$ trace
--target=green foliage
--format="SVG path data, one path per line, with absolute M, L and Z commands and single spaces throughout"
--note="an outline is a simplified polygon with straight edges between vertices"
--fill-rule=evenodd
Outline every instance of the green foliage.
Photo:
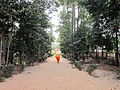
M 0 82 L 4 82 L 5 78 L 4 77 L 0 77 Z
M 5 79 L 3 69 L 2 71 L 3 66 L 0 66 L 0 82 L 3 82 L 4 80 Z
M 118 68 L 117 73 L 117 79 L 119 79 L 120 81 L 120 68 Z
M 0 70 L 0 77 L 4 77 L 4 73 L 3 70 Z
M 83 68 L 84 70 L 83 64 L 79 61 L 75 61 L 74 63 L 75 67 L 79 69 L 81 71 Z
M 76 63 L 74 61 L 70 61 L 69 64 L 73 64 L 72 65 Z
M 92 64 L 88 66 L 86 70 L 86 73 L 87 71 L 89 75 L 93 74 L 91 73 L 98 67 L 94 64 Z
M 50 27 L 49 26 L 49 20 L 47 15 L 46 14 L 45 10 L 48 9 L 49 9 L 49 4 L 46 2 L 42 0 L 43 1 L 35 0 L 31 1 L 25 0 L 4 0 L 0 1 L 0 34 L 2 34 L 1 39 L 1 42 L 3 42 L 3 45 L 1 45 L 4 53 L 3 55 L 4 57 L 9 59 L 9 61 L 5 60 L 1 60 L 3 61 L 7 61 L 4 63 L 8 64 L 9 63 L 13 63 L 13 61 L 16 65 L 16 61 L 15 62 L 13 59 L 13 55 L 17 53 L 19 53 L 18 58 L 20 59 L 18 60 L 17 61 L 20 65 L 21 64 L 24 62 L 31 62 L 31 58 L 32 58 L 32 62 L 35 62 L 36 59 L 38 59 L 39 55 L 37 54 L 41 53 L 41 57 L 42 57 L 51 50 L 51 42 L 53 41 L 51 36 L 46 32 L 46 28 Z M 39 44 L 40 45 L 42 46 L 39 51 L 38 53 L 38 51 Z M 4 40 L 2 40 L 3 37 Z
M 0 69 L 0 82 L 3 82 L 5 78 L 4 75 L 4 73 L 2 69 Z
M 119 24 L 120 19 L 118 18 L 120 18 L 119 7 L 120 5 L 119 0 L 96 0 L 90 1 L 92 0 L 87 0 L 82 2 L 85 4 L 83 4 L 91 15 L 93 19 L 93 33 L 94 31 L 93 36 L 93 43 L 95 48 L 96 45 L 100 47 L 104 46 L 107 51 L 114 51 L 112 50 L 116 51 L 115 54 L 116 52 L 116 57 L 115 57 L 117 62 L 117 66 L 119 66 L 118 53 L 117 54 L 118 50 L 118 43 L 119 39 L 118 38 L 118 34 L 120 33 L 119 28 L 120 22 Z
M 15 66 L 10 64 L 6 66 L 1 66 L 0 71 L 0 82 L 3 82 L 5 78 L 11 77 L 13 73 L 13 71 Z
M 79 56 L 80 57 L 85 57 L 85 55 L 89 53 L 89 50 L 92 46 L 92 41 L 91 37 L 92 37 L 91 31 L 92 19 L 90 15 L 89 14 L 89 13 L 83 5 L 81 6 L 79 1 L 76 2 L 78 6 L 77 6 L 79 11 L 81 12 L 78 12 L 78 16 L 76 19 L 75 17 L 71 18 L 73 14 L 73 11 L 70 11 L 69 8 L 71 7 L 71 3 L 73 3 L 73 1 L 71 0 L 72 1 L 67 0 L 67 2 L 65 2 L 59 1 L 63 4 L 64 2 L 64 5 L 68 8 L 64 8 L 62 12 L 60 13 L 61 23 L 60 28 L 59 26 L 60 38 L 60 46 L 61 50 L 64 55 L 65 56 L 71 60 L 80 60 Z M 74 24 L 71 21 L 71 19 L 77 20 L 77 24 L 77 28 L 73 31 L 71 25 L 71 24 Z M 76 27 L 76 26 L 76 25 L 72 25 L 72 26 Z
M 60 45 L 62 53 L 67 57 L 65 58 L 70 58 L 70 60 L 80 60 L 80 57 L 83 57 L 85 60 L 85 56 L 87 56 L 96 50 L 97 53 L 98 48 L 102 48 L 103 50 L 108 52 L 111 51 L 115 51 L 116 55 L 116 65 L 119 66 L 118 53 L 118 44 L 119 40 L 118 36 L 120 33 L 119 27 L 120 23 L 120 18 L 119 7 L 120 5 L 119 0 L 77 0 L 73 6 L 74 0 L 70 0 L 64 1 L 60 0 L 60 4 L 65 6 L 64 7 L 63 10 L 60 14 L 61 22 L 61 24 L 59 28 L 60 34 Z M 73 17 L 73 14 L 78 14 L 78 17 Z M 77 7 L 77 11 L 76 9 L 75 13 L 72 9 L 74 8 Z M 76 22 L 78 23 L 74 23 L 74 20 L 78 21 Z M 96 53 L 96 61 L 98 57 Z M 69 9 L 72 8 L 71 10 Z M 75 27 L 74 29 L 72 28 Z M 71 27 L 72 26 L 74 27 Z
M 81 54 L 82 55 L 86 53 L 87 46 L 86 45 L 86 34 L 85 27 L 80 29 L 79 29 L 75 32 L 73 46 L 74 44 L 74 52 L 80 55 Z
M 3 68 L 4 76 L 5 77 L 7 78 L 12 76 L 14 68 L 14 65 L 10 64 L 7 66 L 6 66 Z
M 112 65 L 114 65 L 115 67 L 116 63 L 116 59 L 115 61 L 114 58 L 110 60 L 105 64 Z
M 70 61 L 69 64 L 74 65 L 77 69 L 81 70 L 80 71 L 84 69 L 84 68 L 83 64 L 79 61 Z

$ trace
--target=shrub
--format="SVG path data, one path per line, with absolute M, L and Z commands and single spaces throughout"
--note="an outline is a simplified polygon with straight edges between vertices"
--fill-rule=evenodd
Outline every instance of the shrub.
M 9 65 L 4 67 L 3 69 L 4 75 L 4 77 L 9 78 L 7 77 L 11 77 L 14 69 L 14 65 L 10 64 Z
M 82 70 L 84 68 L 81 62 L 79 61 L 75 61 L 75 63 L 74 63 L 76 68 L 79 68 L 77 69 Z
M 119 79 L 120 81 L 120 67 L 117 71 L 117 79 Z
M 106 64 L 110 65 L 114 65 L 115 66 L 117 62 L 115 61 L 117 60 L 111 59 L 113 60 L 109 60 Z
M 70 61 L 69 64 L 76 64 L 72 61 Z
M 4 80 L 5 79 L 3 69 L 2 71 L 3 66 L 0 66 L 0 82 L 3 82 Z
M 0 70 L 0 77 L 4 77 L 4 73 L 3 70 Z
M 98 67 L 94 64 L 91 64 L 87 67 L 86 72 L 88 72 L 89 75 L 93 74 L 91 73 Z
M 5 78 L 6 77 L 0 77 L 0 82 L 4 82 Z

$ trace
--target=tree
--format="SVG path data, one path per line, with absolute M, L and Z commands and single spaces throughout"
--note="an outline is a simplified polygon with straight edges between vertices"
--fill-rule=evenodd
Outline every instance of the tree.
M 0 1 L 0 15 L 1 13 L 0 20 L 0 25 L 1 43 L 1 52 L 0 54 L 1 58 L 0 63 L 1 65 L 4 61 L 6 63 L 4 64 L 13 63 L 14 61 L 14 54 L 19 53 L 19 63 L 22 64 L 23 62 L 32 63 L 36 61 L 38 57 L 38 48 L 41 43 L 42 47 L 41 54 L 42 59 L 45 59 L 44 56 L 47 53 L 51 50 L 50 40 L 48 34 L 47 34 L 45 29 L 49 26 L 48 23 L 48 17 L 45 12 L 45 10 L 49 8 L 49 6 L 47 2 L 35 0 L 31 1 L 21 0 L 13 0 L 11 1 L 7 0 L 4 0 Z M 26 60 L 25 58 L 26 56 Z
M 115 41 L 115 45 L 114 43 L 115 47 L 114 50 L 116 51 L 115 58 L 116 56 L 117 66 L 119 66 L 118 53 L 118 40 L 119 26 L 118 28 L 119 24 L 119 15 L 120 17 L 119 10 L 119 4 L 120 6 L 119 0 L 101 0 L 103 1 L 98 0 L 90 1 L 92 0 L 88 0 L 84 2 L 87 9 L 94 19 L 94 21 L 98 21 L 99 19 L 99 28 L 103 28 L 104 29 L 103 31 L 110 34 L 112 33 L 115 34 L 115 38 L 114 36 L 116 43 Z M 112 36 L 111 34 L 110 36 Z

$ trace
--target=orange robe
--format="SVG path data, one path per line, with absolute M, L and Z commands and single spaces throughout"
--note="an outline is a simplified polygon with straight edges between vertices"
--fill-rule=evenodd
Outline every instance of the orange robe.
M 55 56 L 57 61 L 58 64 L 60 60 L 60 54 L 56 54 Z

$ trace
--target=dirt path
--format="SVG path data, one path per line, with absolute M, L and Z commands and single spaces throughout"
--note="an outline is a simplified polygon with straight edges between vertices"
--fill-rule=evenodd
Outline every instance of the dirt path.
M 59 65 L 55 62 L 55 58 L 51 57 L 46 60 L 49 62 L 41 64 L 40 64 L 36 66 L 26 68 L 24 72 L 23 73 L 18 75 L 14 75 L 14 76 L 6 80 L 5 82 L 1 83 L 0 84 L 0 90 L 120 90 L 120 81 L 118 81 L 108 77 L 96 78 L 94 78 L 90 76 L 85 72 L 83 71 L 79 71 L 76 69 L 72 69 L 71 65 L 70 65 L 66 59 L 62 59 L 62 60 Z

